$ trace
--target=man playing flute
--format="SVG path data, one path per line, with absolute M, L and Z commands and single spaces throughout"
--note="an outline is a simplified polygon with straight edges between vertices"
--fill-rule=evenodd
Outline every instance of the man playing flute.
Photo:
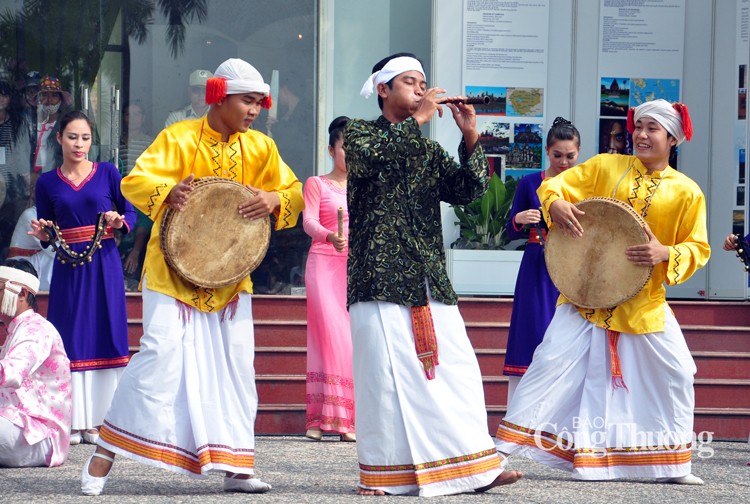
M 364 495 L 402 494 L 441 495 L 484 490 L 514 482 L 523 475 L 515 471 L 503 471 L 502 462 L 487 431 L 487 420 L 480 369 L 457 306 L 457 297 L 447 276 L 442 235 L 440 201 L 465 205 L 485 193 L 488 183 L 488 163 L 478 141 L 474 107 L 456 102 L 459 97 L 440 97 L 446 90 L 427 87 L 425 73 L 419 60 L 413 54 L 399 53 L 377 62 L 361 93 L 366 98 L 376 91 L 382 115 L 374 121 L 352 120 L 345 129 L 344 139 L 348 176 L 349 239 L 348 300 L 352 332 L 358 455 L 361 474 L 357 492 Z M 460 165 L 438 144 L 421 136 L 420 127 L 442 112 L 445 102 L 464 137 L 459 147 Z

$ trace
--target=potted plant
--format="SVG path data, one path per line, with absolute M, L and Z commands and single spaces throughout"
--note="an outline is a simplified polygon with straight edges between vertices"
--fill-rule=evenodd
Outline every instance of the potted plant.
M 506 227 L 517 183 L 515 179 L 509 179 L 504 183 L 496 172 L 490 180 L 488 189 L 482 197 L 466 205 L 452 205 L 458 221 L 460 236 L 446 252 L 448 274 L 457 293 L 464 295 L 513 295 L 517 274 L 523 252 L 515 250 L 509 243 Z
M 479 249 L 484 250 L 501 249 L 508 244 L 506 227 L 517 184 L 516 180 L 511 178 L 505 184 L 495 172 L 490 179 L 488 189 L 483 196 L 466 205 L 453 205 L 452 207 L 457 217 L 460 230 L 460 237 L 452 244 L 450 248 L 467 249 Z

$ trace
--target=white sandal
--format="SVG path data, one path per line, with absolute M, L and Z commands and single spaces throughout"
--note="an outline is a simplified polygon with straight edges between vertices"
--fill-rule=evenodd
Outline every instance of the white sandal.
M 111 467 L 107 475 L 102 477 L 98 477 L 92 476 L 89 472 L 89 466 L 94 457 L 102 458 L 114 464 L 114 458 L 108 456 L 100 453 L 94 452 L 84 465 L 81 478 L 81 490 L 84 495 L 96 496 L 101 494 L 107 481 Z
M 225 476 L 224 481 L 224 492 L 231 492 L 258 493 L 265 493 L 271 490 L 272 486 L 254 477 L 243 479 L 239 479 L 240 474 L 235 474 L 231 476 Z
M 658 478 L 657 481 L 661 483 L 666 483 L 688 485 L 704 485 L 704 481 L 700 478 L 691 473 L 681 477 L 665 478 Z

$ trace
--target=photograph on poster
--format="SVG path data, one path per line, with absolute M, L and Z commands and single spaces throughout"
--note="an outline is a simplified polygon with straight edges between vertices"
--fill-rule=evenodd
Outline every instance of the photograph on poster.
M 474 107 L 477 115 L 491 115 L 502 116 L 506 115 L 506 87 L 476 86 L 465 86 L 465 95 L 468 97 L 489 97 L 490 101 L 488 104 L 475 104 Z
M 736 187 L 736 202 L 735 206 L 738 207 L 744 207 L 745 199 L 745 186 L 743 185 L 739 185 L 737 186 Z
M 534 123 L 518 123 L 513 125 L 513 137 L 516 144 L 520 143 L 533 144 L 542 144 L 543 140 L 542 129 L 542 125 Z
M 680 79 L 659 79 L 631 78 L 630 97 L 630 107 L 635 107 L 647 101 L 658 99 L 664 99 L 672 103 L 680 101 Z
M 735 234 L 745 235 L 744 226 L 745 221 L 744 210 L 733 210 L 732 215 L 732 232 Z
M 629 79 L 625 78 L 602 77 L 601 79 L 600 102 L 600 116 L 611 116 L 626 117 L 629 106 L 630 88 Z
M 540 169 L 533 169 L 511 168 L 505 168 L 505 180 L 512 178 L 518 181 L 525 176 L 530 174 L 535 173 L 540 171 Z
M 525 117 L 542 117 L 544 108 L 544 88 L 524 88 L 508 87 L 506 90 L 506 115 L 510 116 Z
M 489 167 L 489 173 L 490 177 L 496 172 L 501 179 L 501 180 L 505 180 L 505 155 L 485 155 L 488 161 Z
M 621 154 L 625 154 L 629 155 L 633 154 L 632 143 L 632 136 L 627 132 L 626 119 L 609 119 L 605 118 L 599 120 L 599 153 Z
M 740 88 L 738 91 L 738 120 L 742 120 L 746 119 L 746 114 L 747 98 L 746 96 L 747 92 L 747 88 Z
M 510 124 L 496 121 L 491 118 L 478 117 L 476 126 L 479 133 L 479 142 L 483 150 L 486 155 L 503 155 L 509 153 L 510 133 Z
M 742 149 L 738 149 L 738 171 L 737 184 L 745 184 L 745 172 L 746 168 L 745 155 L 745 149 L 740 148 Z
M 510 143 L 510 151 L 506 157 L 506 173 L 512 168 L 541 169 L 542 157 L 542 144 L 514 143 Z

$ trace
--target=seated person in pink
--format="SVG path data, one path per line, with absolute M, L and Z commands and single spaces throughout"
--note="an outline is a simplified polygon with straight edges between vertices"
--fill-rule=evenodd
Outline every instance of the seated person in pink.
M 70 364 L 65 352 L 61 338 L 54 326 L 38 313 L 35 296 L 39 287 L 39 282 L 32 264 L 21 260 L 6 260 L 0 267 L 0 319 L 8 332 L 0 356 L 0 467 L 14 467 L 57 466 L 62 464 L 68 456 L 72 408 Z

